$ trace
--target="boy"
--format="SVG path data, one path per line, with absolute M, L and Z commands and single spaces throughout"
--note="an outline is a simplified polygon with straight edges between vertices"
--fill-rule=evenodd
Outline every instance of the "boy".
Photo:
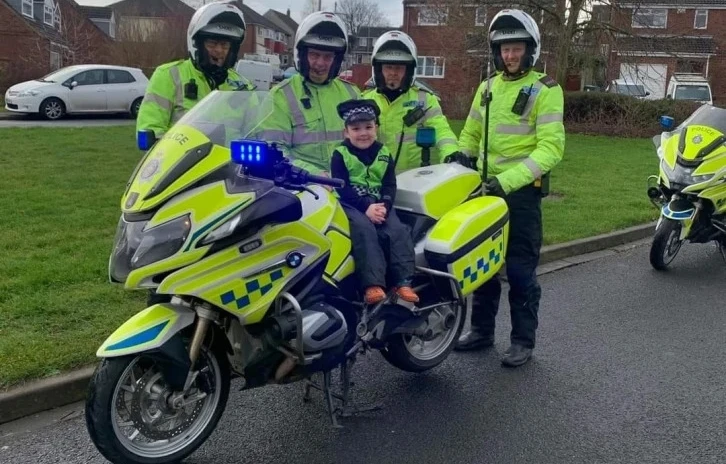
M 400 221 L 393 208 L 396 191 L 395 167 L 389 151 L 376 140 L 380 111 L 374 100 L 349 100 L 337 105 L 338 114 L 344 121 L 344 142 L 332 153 L 330 173 L 332 177 L 344 180 L 346 186 L 336 190 L 350 223 L 353 251 L 358 277 L 364 291 L 364 302 L 370 305 L 379 303 L 385 299 L 387 261 L 390 266 L 389 275 L 395 284 L 398 297 L 405 301 L 416 303 L 420 299 L 410 286 L 415 271 L 414 258 L 414 247 L 407 228 Z M 387 250 L 388 260 L 383 252 Z

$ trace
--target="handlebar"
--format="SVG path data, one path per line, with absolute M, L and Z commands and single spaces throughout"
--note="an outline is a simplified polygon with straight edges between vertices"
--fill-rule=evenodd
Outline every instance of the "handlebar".
M 305 177 L 305 181 L 312 183 L 331 186 L 337 188 L 341 188 L 345 187 L 345 183 L 343 180 L 336 178 L 332 178 L 323 176 L 319 176 L 307 173 Z

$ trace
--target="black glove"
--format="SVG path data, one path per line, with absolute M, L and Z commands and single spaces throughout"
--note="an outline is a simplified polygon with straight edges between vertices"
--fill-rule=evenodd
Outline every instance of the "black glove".
M 492 196 L 503 197 L 507 196 L 501 185 L 496 177 L 494 177 L 486 181 L 485 186 L 487 196 Z
M 459 151 L 457 151 L 445 157 L 444 162 L 449 163 L 455 162 L 465 167 L 472 169 L 476 169 L 476 157 L 470 157 Z

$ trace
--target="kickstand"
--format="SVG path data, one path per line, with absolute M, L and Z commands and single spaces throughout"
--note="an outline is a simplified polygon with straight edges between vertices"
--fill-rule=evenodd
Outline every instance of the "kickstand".
M 341 417 L 349 417 L 355 414 L 365 412 L 376 411 L 382 409 L 382 405 L 376 404 L 366 406 L 350 404 L 350 387 L 354 385 L 350 378 L 350 374 L 352 367 L 355 362 L 355 359 L 351 359 L 349 364 L 347 360 L 341 364 L 342 403 L 342 406 L 340 412 Z
M 334 394 L 331 388 L 331 371 L 328 370 L 323 373 L 323 393 L 325 398 L 326 404 L 327 409 L 330 417 L 332 426 L 335 428 L 342 428 L 337 419 L 338 410 L 334 407 Z

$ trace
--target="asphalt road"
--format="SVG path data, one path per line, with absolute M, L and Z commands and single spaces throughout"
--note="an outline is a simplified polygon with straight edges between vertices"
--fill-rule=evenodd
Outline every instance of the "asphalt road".
M 131 125 L 135 124 L 135 120 L 130 118 L 127 114 L 111 115 L 99 115 L 69 116 L 60 120 L 54 121 L 45 120 L 36 115 L 28 115 L 14 114 L 7 112 L 0 112 L 0 129 L 5 128 L 38 127 L 77 127 Z
M 328 426 L 320 396 L 303 405 L 299 386 L 274 387 L 241 393 L 233 392 L 220 425 L 207 443 L 185 462 L 192 463 L 463 463 L 717 463 L 726 460 L 726 369 L 723 344 L 726 328 L 726 266 L 714 246 L 685 246 L 670 273 L 657 273 L 648 266 L 647 246 L 542 276 L 543 300 L 538 344 L 533 361 L 518 370 L 502 369 L 498 354 L 508 346 L 508 311 L 502 310 L 495 349 L 479 353 L 455 354 L 438 368 L 422 376 L 400 372 L 387 365 L 377 354 L 361 361 L 355 374 L 357 400 L 382 402 L 385 410 L 345 420 L 346 428 L 337 432 Z M 0 427 L 0 463 L 104 463 L 89 440 L 77 405 L 64 420 L 46 426 Z

